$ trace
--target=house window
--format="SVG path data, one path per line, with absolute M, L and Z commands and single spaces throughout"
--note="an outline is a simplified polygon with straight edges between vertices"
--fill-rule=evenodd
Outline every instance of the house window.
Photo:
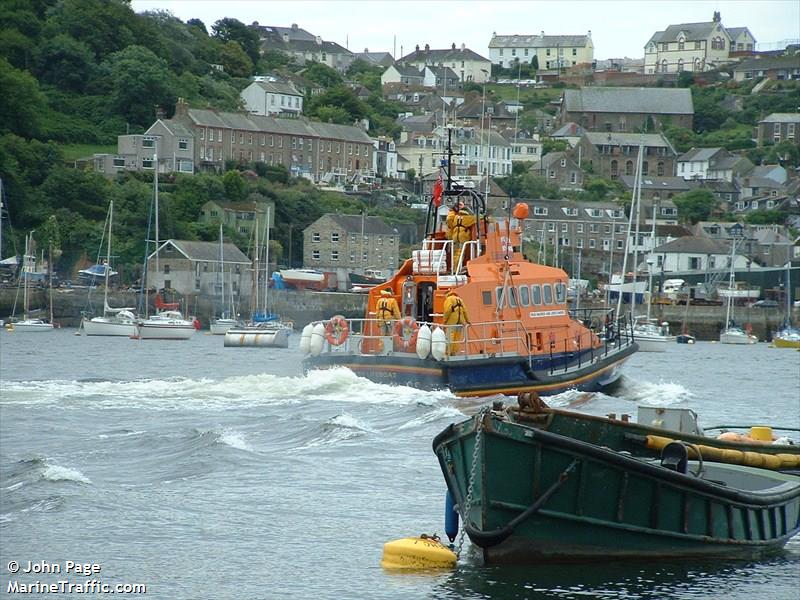
M 312 259 L 316 261 L 319 261 L 320 259 L 320 250 L 316 249 L 312 250 Z
M 331 242 L 334 243 L 338 243 L 339 241 L 339 236 L 340 236 L 339 232 L 331 232 Z
M 349 256 L 349 261 L 354 264 L 356 255 L 355 256 L 355 251 L 350 251 Z
M 592 233 L 597 233 L 597 225 L 593 223 L 590 223 L 589 226 L 589 232 Z
M 188 149 L 188 140 L 186 139 L 179 139 L 178 143 L 178 147 L 180 150 L 184 150 Z
M 151 137 L 144 137 L 142 140 L 142 147 L 145 148 L 154 148 L 155 146 L 155 138 Z M 201 132 L 201 139 L 203 139 L 202 134 L 202 129 Z
M 121 168 L 125 166 L 125 161 L 124 157 L 119 156 L 115 156 L 113 159 L 113 167 L 117 168 Z
M 145 169 L 152 169 L 153 167 L 153 159 L 151 158 L 142 158 L 142 168 Z
M 594 239 L 589 239 L 589 247 L 590 249 L 594 249 L 596 246 L 596 240 Z
M 570 246 L 570 242 L 569 238 L 562 238 L 561 241 L 562 242 L 561 245 L 566 247 Z
M 549 222 L 548 225 L 548 232 L 555 232 L 555 223 L 551 222 Z
M 561 232 L 564 233 L 568 232 L 568 223 L 562 223 L 561 228 Z
M 678 44 L 678 49 L 679 51 L 683 51 L 684 49 L 684 43 L 683 41 L 679 41 Z
M 562 168 L 566 167 L 566 159 L 562 158 L 560 161 L 560 165 Z
M 337 250 L 331 250 L 331 261 L 338 261 L 339 259 L 339 251 Z
M 550 178 L 555 178 L 556 174 L 555 170 L 551 169 L 550 169 L 548 173 Z
M 243 132 L 239 132 L 239 144 L 244 144 L 244 134 Z
M 692 270 L 700 270 L 701 268 L 701 258 L 699 257 L 689 257 L 689 269 Z
M 578 223 L 576 226 L 577 229 L 576 230 L 577 233 L 583 233 L 584 231 L 584 224 L 582 223 Z
M 163 273 L 166 274 L 170 274 L 170 265 L 165 263 L 163 266 Z M 164 285 L 166 286 L 164 287 L 172 287 L 170 286 Z
M 657 164 L 657 175 L 660 176 L 664 176 L 665 172 L 665 166 L 663 161 L 659 161 Z
M 574 171 L 573 170 L 570 174 L 570 183 L 572 184 L 576 184 L 577 182 L 577 173 Z
M 313 232 L 312 235 L 312 242 L 320 242 L 321 240 L 321 234 L 318 232 Z

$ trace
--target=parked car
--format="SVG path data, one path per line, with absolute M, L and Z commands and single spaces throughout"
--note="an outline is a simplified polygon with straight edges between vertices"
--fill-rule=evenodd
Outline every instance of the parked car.
M 757 308 L 777 308 L 780 304 L 774 300 L 760 300 L 751 304 L 750 307 Z

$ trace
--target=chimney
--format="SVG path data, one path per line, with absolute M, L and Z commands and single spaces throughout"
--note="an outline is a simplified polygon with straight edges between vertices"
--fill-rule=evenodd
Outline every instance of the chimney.
M 588 30 L 587 37 L 590 38 L 591 38 L 591 30 Z
M 545 34 L 544 30 L 542 30 L 540 35 L 542 36 L 540 37 L 544 37 L 545 35 Z
M 453 42 L 451 46 L 451 49 L 454 50 L 456 49 L 456 44 Z
M 714 11 L 713 16 L 713 22 L 717 23 L 721 22 L 721 13 L 718 11 Z
M 365 48 L 364 51 L 365 54 L 369 52 L 368 48 Z
M 163 107 L 159 105 L 155 105 L 155 115 L 157 120 L 161 120 L 161 119 L 165 118 L 166 113 Z
M 415 51 L 418 52 L 419 52 L 420 48 L 418 44 L 417 44 L 415 48 Z
M 315 39 L 317 45 L 321 45 L 322 43 L 322 39 L 320 36 L 316 36 Z
M 425 46 L 425 50 L 427 53 L 430 49 L 429 43 L 428 45 L 426 42 Z
M 292 23 L 291 28 L 293 31 L 297 31 L 299 29 L 297 24 L 293 24 Z
M 461 45 L 461 49 L 463 52 L 466 48 L 466 47 L 465 43 L 462 43 Z
M 175 108 L 175 117 L 182 116 L 187 116 L 188 114 L 189 105 L 187 103 L 184 98 L 180 97 L 177 100 Z

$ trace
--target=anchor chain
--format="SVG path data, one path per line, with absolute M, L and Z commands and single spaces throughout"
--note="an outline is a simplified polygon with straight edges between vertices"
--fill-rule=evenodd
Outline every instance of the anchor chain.
M 458 506 L 459 512 L 461 513 L 462 525 L 455 549 L 456 557 L 460 558 L 462 548 L 466 531 L 465 527 L 471 509 L 476 472 L 477 462 L 484 425 L 484 419 L 489 411 L 488 407 L 481 410 L 478 414 L 478 418 L 475 433 L 475 441 L 466 496 L 464 506 Z

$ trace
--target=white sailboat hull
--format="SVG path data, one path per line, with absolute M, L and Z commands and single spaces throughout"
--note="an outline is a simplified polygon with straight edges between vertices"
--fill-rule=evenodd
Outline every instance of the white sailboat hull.
M 749 334 L 742 330 L 724 330 L 720 335 L 720 343 L 744 345 L 755 344 L 758 342 L 758 338 L 754 334 Z
M 185 319 L 176 311 L 169 311 L 166 313 L 160 313 L 137 323 L 135 337 L 139 339 L 186 340 L 191 338 L 196 330 L 193 319 Z
M 233 328 L 237 325 L 237 321 L 234 319 L 228 319 L 220 318 L 222 319 L 217 319 L 210 324 L 210 333 L 213 335 L 225 335 L 229 330 Z
M 101 336 L 130 337 L 136 335 L 136 323 L 132 321 L 123 321 L 117 320 L 112 317 L 96 317 L 89 320 L 85 319 L 82 323 L 82 328 L 87 336 Z
M 639 335 L 634 332 L 634 338 L 639 347 L 639 351 L 646 352 L 664 352 L 669 344 L 674 344 L 676 340 L 676 336 L 663 336 Z
M 248 327 L 231 329 L 225 333 L 224 343 L 224 347 L 270 347 L 287 348 L 291 331 L 288 327 L 278 326 L 273 327 Z
M 54 325 L 51 323 L 43 321 L 39 319 L 26 319 L 11 324 L 13 331 L 24 332 L 45 332 L 54 330 Z

